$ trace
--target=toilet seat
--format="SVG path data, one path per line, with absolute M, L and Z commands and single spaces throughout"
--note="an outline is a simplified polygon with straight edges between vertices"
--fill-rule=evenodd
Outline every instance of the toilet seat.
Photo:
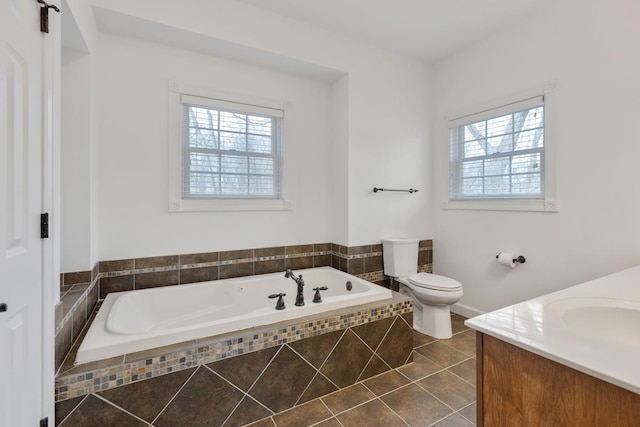
M 415 286 L 426 289 L 448 292 L 454 292 L 462 289 L 461 283 L 453 279 L 447 277 L 429 273 L 417 273 L 415 274 L 411 274 L 408 278 L 410 283 Z

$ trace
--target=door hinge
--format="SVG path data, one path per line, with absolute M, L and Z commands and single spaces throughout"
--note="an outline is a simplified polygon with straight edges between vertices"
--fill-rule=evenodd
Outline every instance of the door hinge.
M 48 238 L 49 236 L 49 222 L 48 213 L 42 213 L 41 215 L 40 228 L 41 234 L 41 238 Z
M 48 416 L 47 418 L 41 419 L 40 422 L 40 427 L 48 427 Z
M 41 32 L 45 33 L 49 33 L 49 10 L 50 8 L 59 13 L 60 9 L 56 6 L 47 4 L 44 0 L 35 0 L 42 5 L 40 11 L 40 28 Z

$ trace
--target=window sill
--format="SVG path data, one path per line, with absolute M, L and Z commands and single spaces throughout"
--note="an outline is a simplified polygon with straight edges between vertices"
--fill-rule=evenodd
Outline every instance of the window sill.
M 485 200 L 447 200 L 442 203 L 442 208 L 446 210 L 479 210 L 502 211 L 547 212 L 559 212 L 557 200 L 509 199 L 487 199 Z
M 207 199 L 203 200 L 189 199 L 184 199 L 169 202 L 169 212 L 221 212 L 244 211 L 282 211 L 293 210 L 293 203 L 291 200 L 273 199 L 268 200 L 252 199 L 223 199 L 217 200 Z

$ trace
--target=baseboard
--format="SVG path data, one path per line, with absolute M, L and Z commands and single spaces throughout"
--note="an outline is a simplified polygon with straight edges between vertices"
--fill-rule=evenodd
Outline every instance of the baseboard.
M 476 309 L 462 304 L 455 304 L 450 307 L 452 313 L 460 315 L 467 318 L 470 318 L 485 314 L 485 312 Z

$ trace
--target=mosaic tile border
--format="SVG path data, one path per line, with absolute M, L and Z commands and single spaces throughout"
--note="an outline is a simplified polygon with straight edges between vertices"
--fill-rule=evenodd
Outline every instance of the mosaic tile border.
M 331 251 L 319 251 L 299 254 L 289 254 L 265 257 L 260 257 L 242 258 L 230 260 L 214 261 L 197 263 L 181 264 L 166 266 L 142 268 L 138 268 L 101 272 L 99 277 L 114 277 L 133 274 L 139 274 L 161 272 L 185 270 L 197 268 L 210 267 L 216 267 L 228 265 L 252 263 L 266 261 L 286 260 L 315 257 L 326 255 L 338 255 Z M 128 260 L 108 261 L 111 262 L 117 262 L 136 261 L 134 260 Z
M 173 372 L 239 355 L 248 353 L 359 325 L 412 312 L 412 301 L 404 296 L 394 294 L 393 298 L 382 305 L 372 303 L 333 311 L 319 315 L 298 319 L 285 323 L 268 326 L 259 330 L 245 330 L 233 335 L 229 334 L 205 338 L 176 351 L 155 355 L 126 363 L 126 355 L 122 358 L 122 363 L 68 375 L 59 375 L 55 382 L 55 402 L 87 394 L 104 390 Z M 162 348 L 157 350 L 162 353 Z
M 99 263 L 100 278 L 106 279 L 133 275 L 133 283 L 127 285 L 135 288 L 136 275 L 177 272 L 177 277 L 173 275 L 165 275 L 170 284 L 192 283 L 194 280 L 183 281 L 180 273 L 209 268 L 218 268 L 217 272 L 212 273 L 206 280 L 212 280 L 258 274 L 273 273 L 289 268 L 296 269 L 327 266 L 376 282 L 387 280 L 383 273 L 382 252 L 382 245 L 378 244 L 350 247 L 328 243 L 216 252 L 200 254 L 176 255 L 146 258 L 105 261 Z M 428 271 L 432 263 L 432 240 L 420 240 L 418 267 L 419 271 Z M 234 266 L 245 266 L 242 271 L 225 273 L 224 278 L 221 267 Z M 163 275 L 156 277 L 157 286 L 162 286 Z M 259 269 L 256 264 L 269 263 L 273 264 Z M 200 262 L 188 262 L 195 258 L 208 259 Z M 106 290 L 101 290 L 101 298 L 106 295 Z M 147 282 L 143 287 L 150 287 Z M 266 252 L 270 255 L 260 255 Z
M 282 260 L 287 260 L 299 258 L 307 258 L 316 256 L 331 255 L 336 253 L 329 251 L 318 251 L 318 252 L 289 255 L 265 257 L 259 257 L 239 259 L 198 263 L 174 265 L 170 266 L 153 267 L 102 272 L 98 275 L 102 278 L 123 276 L 126 275 L 151 273 L 175 271 L 185 270 L 208 267 L 216 267 L 228 265 L 252 263 L 256 262 Z

